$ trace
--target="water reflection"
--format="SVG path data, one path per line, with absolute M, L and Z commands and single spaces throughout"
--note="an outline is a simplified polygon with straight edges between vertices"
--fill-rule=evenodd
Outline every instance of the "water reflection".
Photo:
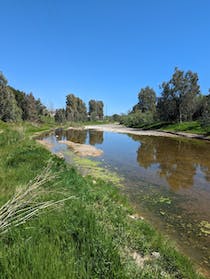
M 66 130 L 60 129 L 56 129 L 55 132 L 56 138 L 59 140 L 66 140 L 71 141 L 77 143 L 84 144 L 86 144 L 84 143 L 93 145 L 98 144 L 102 144 L 104 140 L 103 131 L 88 130 L 82 129 L 72 129 Z
M 210 153 L 206 149 L 206 144 L 201 143 L 197 143 L 193 144 L 193 142 L 174 139 L 169 139 L 161 137 L 148 137 L 144 138 L 142 137 L 140 141 L 141 143 L 138 149 L 137 154 L 137 160 L 140 166 L 146 169 L 154 165 L 154 164 L 158 165 L 159 172 L 159 176 L 166 179 L 167 183 L 175 190 L 183 188 L 190 188 L 192 185 L 193 187 L 195 175 L 199 176 L 204 175 L 206 180 L 210 182 Z M 139 137 L 132 137 L 133 139 L 139 141 Z
M 103 131 L 89 130 L 89 144 L 93 145 L 98 144 L 102 144 L 104 140 L 103 133 Z
M 129 135 L 133 140 L 140 143 L 137 153 L 137 161 L 140 167 L 142 167 L 147 170 L 152 168 L 157 177 L 164 179 L 173 190 L 186 189 L 195 185 L 195 180 L 198 185 L 199 180 L 206 180 L 205 187 L 210 181 L 210 154 L 209 150 L 210 144 L 205 142 L 161 137 L 151 137 L 145 136 Z M 104 132 L 102 131 L 79 129 L 70 129 L 66 131 L 62 129 L 57 129 L 55 133 L 57 140 L 67 140 L 82 144 L 89 144 L 94 145 L 99 144 L 104 146 Z M 109 150 L 114 143 L 111 141 L 109 144 Z M 125 153 L 129 155 L 130 153 L 128 149 Z M 115 155 L 119 157 L 120 153 Z M 121 142 L 117 142 L 118 146 Z

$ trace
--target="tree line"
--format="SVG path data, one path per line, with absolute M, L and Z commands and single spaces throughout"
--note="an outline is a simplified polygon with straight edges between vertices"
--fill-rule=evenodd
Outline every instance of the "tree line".
M 87 107 L 83 100 L 73 94 L 68 94 L 66 97 L 66 106 L 64 110 L 64 108 L 58 109 L 54 112 L 49 112 L 47 108 L 42 104 L 41 100 L 34 97 L 32 93 L 28 94 L 22 91 L 20 91 L 8 85 L 8 81 L 1 71 L 0 74 L 0 120 L 7 122 L 29 121 L 36 122 L 41 121 L 45 121 L 47 117 L 54 118 L 56 122 L 62 123 L 68 121 L 77 121 L 98 120 L 102 120 L 104 116 L 103 109 L 104 105 L 102 101 L 90 100 L 89 103 L 89 111 L 87 111 Z
M 89 109 L 87 112 L 87 108 L 85 102 L 81 99 L 73 94 L 68 94 L 66 97 L 66 108 L 57 109 L 55 112 L 55 121 L 61 123 L 68 121 L 77 121 L 98 120 L 102 120 L 104 116 L 103 109 L 104 105 L 102 101 L 92 100 L 89 101 Z
M 32 93 L 28 94 L 24 92 L 17 90 L 12 87 L 8 85 L 7 80 L 1 71 L 0 73 L 0 120 L 7 122 L 15 122 L 23 120 L 26 121 L 41 121 L 42 117 L 49 115 L 47 108 L 42 104 L 40 99 L 35 99 Z
M 198 81 L 198 74 L 191 71 L 184 72 L 176 67 L 170 80 L 162 83 L 160 87 L 161 91 L 160 97 L 157 97 L 156 92 L 149 86 L 142 88 L 138 94 L 138 103 L 134 105 L 131 111 L 126 115 L 120 117 L 116 115 L 113 116 L 122 122 L 124 125 L 135 127 L 139 127 L 144 124 L 151 123 L 157 121 L 162 121 L 172 123 L 180 123 L 184 121 L 190 121 L 199 120 L 205 126 L 210 125 L 210 94 L 204 95 L 201 93 Z

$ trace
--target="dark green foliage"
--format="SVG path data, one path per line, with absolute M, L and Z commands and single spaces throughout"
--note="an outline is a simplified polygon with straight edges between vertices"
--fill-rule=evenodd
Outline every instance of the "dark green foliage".
M 26 115 L 26 119 L 30 121 L 37 121 L 38 119 L 38 114 L 36 105 L 36 101 L 32 93 L 28 94 L 30 95 L 26 95 L 26 102 L 27 106 Z
M 139 128 L 147 124 L 148 124 L 152 123 L 154 119 L 153 117 L 153 113 L 148 111 L 148 112 L 143 113 L 140 111 L 136 111 L 124 116 L 121 116 L 120 121 L 121 124 L 123 124 L 128 127 L 134 127 Z
M 200 121 L 203 128 L 209 129 L 210 127 L 210 94 L 206 96 L 205 95 L 203 102 L 203 109 Z
M 20 121 L 21 119 L 21 110 L 17 105 L 17 103 L 15 97 L 9 88 L 5 87 L 0 90 L 0 119 L 6 122 L 11 122 Z
M 85 103 L 79 98 L 77 97 L 73 94 L 70 94 L 66 96 L 66 117 L 67 121 L 83 121 L 87 120 L 87 111 Z
M 5 77 L 4 77 L 2 73 L 0 73 L 0 119 L 6 122 L 13 121 L 17 121 L 21 120 L 21 110 L 18 106 L 14 95 L 12 91 L 8 86 L 7 88 L 7 81 Z
M 150 112 L 155 113 L 156 109 L 156 95 L 155 91 L 151 88 L 147 86 L 147 87 L 141 89 L 141 90 L 138 95 L 139 103 L 137 105 L 140 110 L 144 113 L 145 112 Z M 137 108 L 138 107 L 133 108 L 136 110 Z
M 206 100 L 206 98 L 207 96 L 199 94 L 200 95 L 196 96 L 195 101 L 195 110 L 192 117 L 192 120 L 197 120 L 201 118 L 205 110 Z
M 40 98 L 39 97 L 36 101 L 36 110 L 39 117 L 44 116 L 49 116 L 49 113 L 46 107 L 47 106 L 44 106 L 41 102 Z
M 22 114 L 21 115 L 22 120 L 27 120 L 28 118 L 28 112 L 27 101 L 27 97 L 26 93 L 23 92 L 15 89 L 13 87 L 9 86 L 10 90 L 12 91 L 14 95 L 18 106 L 21 110 Z
M 102 120 L 104 115 L 103 113 L 103 109 L 104 105 L 102 101 L 90 100 L 89 103 L 89 114 L 90 120 Z
M 66 120 L 66 113 L 65 109 L 57 109 L 55 113 L 55 121 L 59 123 L 64 123 Z
M 120 122 L 120 120 L 121 116 L 118 114 L 113 114 L 111 117 L 113 121 Z
M 175 68 L 175 72 L 169 82 L 162 83 L 162 89 L 161 98 L 158 99 L 157 109 L 161 120 L 168 121 L 173 121 L 177 122 L 188 121 L 192 120 L 193 115 L 196 110 L 196 98 L 200 93 L 200 88 L 198 84 L 198 77 L 197 73 L 193 73 L 192 71 L 188 71 L 185 73 L 177 68 Z

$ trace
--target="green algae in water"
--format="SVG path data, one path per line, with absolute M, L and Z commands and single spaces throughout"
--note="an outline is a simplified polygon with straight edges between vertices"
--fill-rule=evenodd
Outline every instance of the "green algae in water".
M 72 164 L 79 169 L 79 170 L 84 176 L 89 175 L 93 176 L 97 179 L 99 179 L 110 182 L 117 186 L 121 187 L 123 182 L 123 178 L 118 175 L 117 173 L 106 168 L 107 167 L 100 166 L 101 163 L 97 161 L 91 160 L 91 158 L 85 158 L 74 154 L 68 150 L 67 150 L 63 153 L 69 157 Z
M 160 214 L 163 216 L 167 213 L 163 211 L 160 211 Z
M 200 227 L 200 231 L 205 234 L 208 235 L 210 235 L 210 223 L 206 222 L 208 221 L 203 220 L 202 222 L 201 220 Z
M 171 199 L 170 198 L 161 196 L 158 201 L 161 203 L 170 204 L 171 204 Z

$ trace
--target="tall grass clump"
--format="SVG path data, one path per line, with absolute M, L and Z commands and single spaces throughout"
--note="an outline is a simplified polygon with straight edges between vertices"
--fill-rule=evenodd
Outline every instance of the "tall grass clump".
M 0 209 L 0 234 L 7 232 L 10 228 L 18 226 L 26 222 L 26 221 L 39 214 L 41 210 L 60 204 L 65 201 L 73 197 L 66 197 L 66 198 L 54 201 L 55 200 L 49 200 L 43 201 L 39 198 L 46 196 L 47 192 L 43 187 L 46 183 L 53 181 L 56 177 L 56 175 L 52 173 L 51 168 L 51 163 L 48 163 L 45 169 L 37 176 L 33 179 L 29 181 L 28 185 L 17 188 L 15 193 Z

